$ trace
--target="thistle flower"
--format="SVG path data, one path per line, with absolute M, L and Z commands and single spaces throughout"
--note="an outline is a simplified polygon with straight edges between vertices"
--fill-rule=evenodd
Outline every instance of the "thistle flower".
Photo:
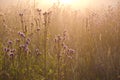
M 11 51 L 9 54 L 10 57 L 13 57 L 14 55 L 13 51 L 12 53 Z
M 25 47 L 25 45 L 20 45 L 19 47 L 20 49 L 24 49 Z
M 26 41 L 26 45 L 30 44 L 30 40 L 29 37 Z
M 28 46 L 27 48 L 26 46 L 24 50 L 26 51 L 24 52 L 26 52 L 30 51 L 29 50 Z
M 4 50 L 5 52 L 9 52 L 10 50 L 10 49 L 5 47 Z
M 23 13 L 19 13 L 19 16 L 22 17 L 23 15 Z
M 65 50 L 69 47 L 66 45 L 64 45 L 63 48 Z
M 71 54 L 75 53 L 75 50 L 71 49 L 68 49 L 68 52 Z
M 18 33 L 21 37 L 25 38 L 25 34 L 22 32 L 18 32 Z
M 8 45 L 12 45 L 13 42 L 10 40 L 9 42 L 8 40 Z

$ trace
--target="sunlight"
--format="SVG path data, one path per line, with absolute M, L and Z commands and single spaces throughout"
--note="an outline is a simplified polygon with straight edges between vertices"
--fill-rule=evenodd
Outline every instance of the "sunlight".
M 66 4 L 67 6 L 67 4 L 71 5 L 74 1 L 75 0 L 60 0 L 61 5 L 62 4 Z
M 51 3 L 56 3 L 58 1 L 61 3 L 59 4 L 68 5 L 69 5 L 73 7 L 79 7 L 88 6 L 86 5 L 90 4 L 90 0 L 50 0 L 53 2 Z
M 90 5 L 90 1 L 92 0 L 38 0 L 36 1 L 40 4 L 38 5 L 42 5 L 46 7 L 49 7 L 53 4 L 58 2 L 59 1 L 61 5 L 68 6 L 68 5 L 72 7 L 73 8 L 77 9 L 84 8 L 88 7 Z

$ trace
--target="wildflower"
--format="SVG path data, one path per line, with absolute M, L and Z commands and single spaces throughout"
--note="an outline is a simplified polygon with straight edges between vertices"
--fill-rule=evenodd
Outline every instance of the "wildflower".
M 62 47 L 66 50 L 68 48 L 67 45 L 65 45 Z
M 25 34 L 22 32 L 18 32 L 18 33 L 21 37 L 25 38 Z
M 19 17 L 20 15 L 22 18 L 23 14 L 24 13 L 19 13 Z
M 30 40 L 29 37 L 26 41 L 26 45 L 30 44 Z
M 30 42 L 30 38 L 26 38 L 28 39 L 26 40 Z
M 30 51 L 29 50 L 28 46 L 27 48 L 26 46 L 24 50 L 26 51 L 24 52 L 26 52 Z
M 8 41 L 8 45 L 12 45 L 13 42 L 12 41 Z
M 5 53 L 6 52 L 9 52 L 11 50 L 8 48 L 4 48 Z
M 68 49 L 68 51 L 71 55 L 72 54 L 76 51 L 72 49 Z
M 9 55 L 11 57 L 15 56 L 14 55 L 14 53 L 10 52 Z
M 20 45 L 19 47 L 20 49 L 24 49 L 25 47 L 25 45 Z
M 62 43 L 62 46 L 65 51 L 68 47 L 69 46 L 65 45 L 65 43 Z

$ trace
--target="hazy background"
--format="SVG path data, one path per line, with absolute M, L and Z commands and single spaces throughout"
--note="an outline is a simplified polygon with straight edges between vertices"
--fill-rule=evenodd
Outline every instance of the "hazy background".
M 91 7 L 95 8 L 99 7 L 103 7 L 111 4 L 117 4 L 115 3 L 119 0 L 89 0 L 89 5 L 83 5 L 82 3 L 78 2 L 77 3 L 77 4 L 72 5 L 72 8 L 76 9 L 80 9 L 82 5 L 82 8 Z M 20 5 L 19 6 L 23 4 L 26 5 L 33 5 L 33 1 L 35 0 L 0 0 L 0 6 L 1 8 L 5 8 L 9 6 L 7 5 L 12 5 L 13 6 L 18 5 L 16 6 Z M 53 4 L 51 0 L 36 0 L 36 7 L 40 7 L 41 8 L 46 9 L 50 8 Z

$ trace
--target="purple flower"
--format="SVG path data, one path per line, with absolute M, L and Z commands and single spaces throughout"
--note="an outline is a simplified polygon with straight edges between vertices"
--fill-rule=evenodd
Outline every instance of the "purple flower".
M 18 32 L 18 33 L 21 37 L 25 38 L 25 34 L 22 32 Z
M 11 57 L 15 56 L 14 55 L 14 53 L 10 52 L 9 55 Z
M 13 42 L 12 41 L 8 41 L 8 45 L 12 45 Z
M 4 48 L 5 53 L 6 52 L 9 52 L 11 50 L 8 48 Z
M 30 44 L 30 40 L 29 37 L 26 41 L 26 45 Z
M 25 52 L 28 52 L 29 50 L 29 48 L 27 47 L 25 47 Z
M 72 49 L 68 49 L 68 51 L 71 55 L 72 54 L 76 51 Z
M 25 45 L 20 45 L 19 47 L 20 49 L 24 49 L 25 47 Z

